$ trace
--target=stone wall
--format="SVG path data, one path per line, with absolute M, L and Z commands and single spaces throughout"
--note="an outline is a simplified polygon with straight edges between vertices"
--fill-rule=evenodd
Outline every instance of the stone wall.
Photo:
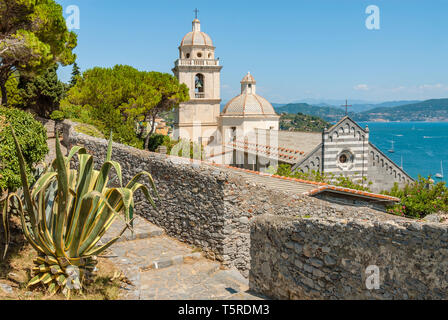
M 303 219 L 265 215 L 255 218 L 251 224 L 251 253 L 250 288 L 258 292 L 277 299 L 448 299 L 448 225 L 425 223 L 400 219 L 381 220 L 376 217 L 350 217 L 346 215 L 339 216 L 311 217 Z M 367 272 L 366 267 L 376 265 L 379 273 L 379 289 L 367 289 L 366 280 L 371 284 L 373 268 Z

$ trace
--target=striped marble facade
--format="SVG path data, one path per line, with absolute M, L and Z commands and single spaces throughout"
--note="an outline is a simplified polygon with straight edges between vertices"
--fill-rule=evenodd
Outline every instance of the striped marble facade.
M 300 162 L 293 166 L 293 170 L 300 170 L 304 172 L 308 172 L 314 170 L 336 177 L 343 176 L 348 177 L 352 180 L 359 183 L 365 180 L 365 185 L 376 192 L 392 188 L 395 182 L 403 185 L 412 181 L 412 178 L 377 148 L 369 142 L 369 131 L 368 126 L 364 129 L 348 117 L 344 117 L 341 121 L 328 130 L 325 130 L 322 135 L 322 142 Z

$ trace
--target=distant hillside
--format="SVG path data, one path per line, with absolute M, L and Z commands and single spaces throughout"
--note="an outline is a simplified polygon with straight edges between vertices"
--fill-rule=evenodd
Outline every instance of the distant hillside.
M 418 100 L 411 100 L 409 101 L 389 101 L 377 104 L 371 104 L 367 103 L 361 104 L 352 104 L 352 107 L 349 108 L 349 110 L 355 113 L 358 113 L 370 110 L 377 108 L 384 107 L 388 108 L 417 103 L 422 102 Z M 342 106 L 337 106 L 340 108 L 345 110 L 346 109 Z
M 321 132 L 325 128 L 330 128 L 332 125 L 321 118 L 314 116 L 307 115 L 300 113 L 296 114 L 283 114 L 280 119 L 280 129 L 290 131 L 315 132 Z
M 425 101 L 393 107 L 380 107 L 353 115 L 354 120 L 359 121 L 437 121 L 448 121 L 448 99 L 432 99 Z
M 319 117 L 329 122 L 337 122 L 345 115 L 345 111 L 341 109 L 333 107 L 328 107 L 316 106 L 310 105 L 306 103 L 295 103 L 293 104 L 289 104 L 276 108 L 276 112 L 279 114 L 283 113 L 294 114 L 300 113 Z

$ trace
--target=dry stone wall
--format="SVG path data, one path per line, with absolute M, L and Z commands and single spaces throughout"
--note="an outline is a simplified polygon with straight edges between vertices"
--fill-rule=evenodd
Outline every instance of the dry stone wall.
M 251 254 L 250 285 L 253 290 L 277 299 L 448 299 L 448 234 L 446 225 L 398 220 L 386 221 L 363 219 L 347 219 L 347 217 L 311 217 L 307 219 L 299 219 L 292 217 L 258 216 L 251 224 Z M 375 287 L 375 276 L 378 280 L 379 287 Z

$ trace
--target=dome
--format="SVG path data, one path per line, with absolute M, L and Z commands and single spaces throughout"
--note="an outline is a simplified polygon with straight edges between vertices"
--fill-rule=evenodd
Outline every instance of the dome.
M 241 94 L 228 102 L 223 110 L 222 115 L 227 116 L 266 116 L 277 115 L 272 105 L 264 98 L 256 94 L 255 87 L 256 82 L 252 75 L 248 73 L 241 82 L 242 85 Z
M 251 115 L 276 115 L 274 109 L 270 103 L 264 98 L 256 94 L 241 94 L 230 101 L 225 107 L 223 111 L 223 115 L 244 115 L 242 116 Z
M 200 22 L 197 18 L 193 22 L 193 31 L 190 32 L 185 35 L 181 42 L 181 46 L 202 45 L 209 46 L 213 46 L 213 43 L 210 36 L 205 33 L 200 31 Z

